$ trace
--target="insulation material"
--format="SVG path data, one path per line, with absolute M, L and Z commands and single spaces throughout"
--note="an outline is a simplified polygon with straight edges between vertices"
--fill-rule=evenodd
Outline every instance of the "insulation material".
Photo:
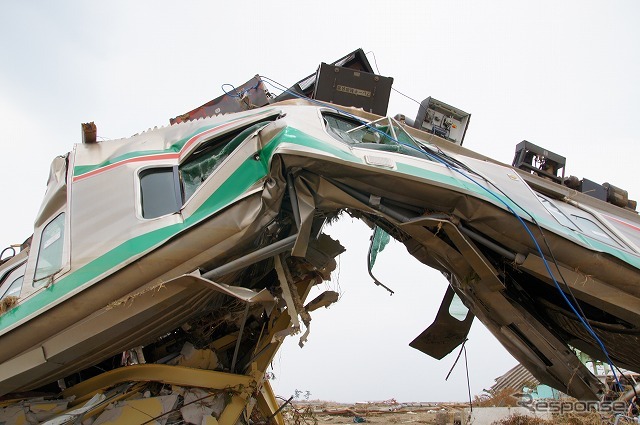
M 217 395 L 198 388 L 192 388 L 183 394 L 184 399 L 184 403 L 180 411 L 184 420 L 188 423 L 193 424 L 197 424 L 206 423 L 206 418 L 210 417 L 213 418 L 212 414 L 219 416 L 224 407 L 224 398 L 222 394 Z
M 39 424 L 56 415 L 66 410 L 69 403 L 69 399 L 57 400 L 43 400 L 42 397 L 21 402 L 20 404 L 7 407 L 0 409 L 0 424 L 5 425 Z
M 214 370 L 218 367 L 218 358 L 215 352 L 209 349 L 196 349 L 191 343 L 187 342 L 182 348 L 179 356 L 169 364 L 175 364 L 175 365 L 201 369 Z
M 29 423 L 27 420 L 25 409 L 22 405 L 14 405 L 6 407 L 0 409 L 0 423 L 7 425 L 28 425 Z
M 99 393 L 95 395 L 81 407 L 67 412 L 62 415 L 58 416 L 43 423 L 42 425 L 62 425 L 67 423 L 73 420 L 91 409 L 95 406 L 103 402 L 106 398 L 105 394 Z M 92 423 L 95 418 L 91 418 Z

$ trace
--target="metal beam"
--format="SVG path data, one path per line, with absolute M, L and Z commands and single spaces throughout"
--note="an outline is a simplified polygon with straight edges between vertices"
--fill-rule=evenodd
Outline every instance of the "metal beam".
M 154 381 L 174 385 L 214 389 L 223 389 L 242 386 L 247 387 L 256 381 L 252 376 L 233 374 L 223 372 L 157 364 L 141 364 L 115 369 L 101 374 L 78 384 L 63 391 L 62 396 L 64 398 L 75 396 L 77 401 L 82 398 L 90 398 L 96 391 L 122 383 L 132 381 Z
M 237 259 L 229 262 L 221 266 L 202 274 L 202 277 L 210 280 L 214 280 L 231 272 L 236 271 L 263 260 L 292 249 L 299 234 L 295 234 L 266 246 Z
M 257 406 L 265 417 L 269 419 L 267 423 L 278 425 L 285 425 L 283 417 L 281 413 L 281 409 L 279 406 L 269 381 L 265 381 L 263 386 L 257 395 Z

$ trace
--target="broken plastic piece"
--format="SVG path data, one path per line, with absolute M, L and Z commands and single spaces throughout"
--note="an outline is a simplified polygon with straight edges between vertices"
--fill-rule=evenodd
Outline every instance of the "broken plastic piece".
M 371 278 L 373 279 L 375 284 L 382 287 L 388 291 L 392 296 L 395 292 L 382 283 L 373 275 L 372 270 L 376 260 L 377 254 L 381 252 L 386 246 L 390 240 L 390 235 L 386 232 L 377 226 L 375 226 L 373 235 L 371 237 L 371 241 L 367 258 L 368 266 L 368 272 Z

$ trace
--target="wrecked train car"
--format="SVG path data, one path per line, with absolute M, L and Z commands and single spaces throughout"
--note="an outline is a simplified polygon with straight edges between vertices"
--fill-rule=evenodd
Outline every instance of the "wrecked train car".
M 184 388 L 205 388 L 224 395 L 215 415 L 219 423 L 232 424 L 256 405 L 263 418 L 277 420 L 277 405 L 263 374 L 285 336 L 304 331 L 301 344 L 309 331 L 312 310 L 333 300 L 331 292 L 307 303 L 309 288 L 329 278 L 342 245 L 321 232 L 325 223 L 345 211 L 406 245 L 408 254 L 445 275 L 450 285 L 435 323 L 410 345 L 440 359 L 464 341 L 474 316 L 481 320 L 505 347 L 542 382 L 582 399 L 601 397 L 604 387 L 575 356 L 572 347 L 630 370 L 640 370 L 640 220 L 635 212 L 583 194 L 543 175 L 501 164 L 452 142 L 445 133 L 425 132 L 395 119 L 315 100 L 293 99 L 230 114 L 189 120 L 124 139 L 98 143 L 90 139 L 53 161 L 46 195 L 37 217 L 32 239 L 0 266 L 3 313 L 0 317 L 0 394 L 59 390 L 71 400 L 65 409 L 83 410 L 72 418 L 94 412 L 106 401 L 135 393 L 142 381 L 175 386 L 176 398 L 154 413 L 175 411 L 177 400 L 186 401 Z M 449 315 L 448 306 L 457 296 L 470 311 L 462 322 Z

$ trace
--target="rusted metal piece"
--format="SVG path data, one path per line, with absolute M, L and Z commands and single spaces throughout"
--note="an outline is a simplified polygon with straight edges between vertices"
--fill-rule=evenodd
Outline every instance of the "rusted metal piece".
M 87 123 L 81 123 L 82 137 L 82 143 L 86 144 L 97 143 L 97 128 L 94 122 Z

